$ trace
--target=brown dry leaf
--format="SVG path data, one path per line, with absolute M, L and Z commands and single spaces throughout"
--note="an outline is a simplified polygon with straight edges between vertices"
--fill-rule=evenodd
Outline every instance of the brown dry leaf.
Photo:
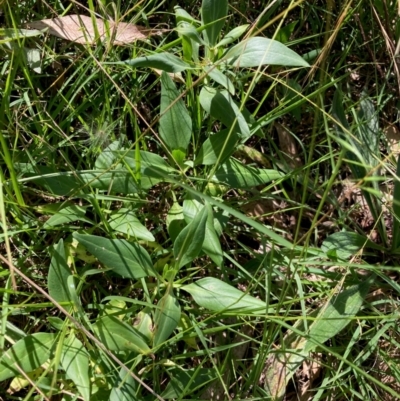
M 181 83 L 185 83 L 184 77 L 183 79 L 181 72 L 177 73 L 167 73 L 171 78 L 173 81 Z M 159 69 L 153 68 L 153 70 L 157 75 L 161 76 L 163 71 Z
M 266 362 L 266 367 L 263 373 L 262 377 L 265 389 L 272 399 L 279 399 L 283 397 L 285 393 L 287 381 L 287 374 L 286 365 L 289 360 L 288 354 L 277 353 L 270 355 Z
M 386 136 L 391 152 L 395 155 L 399 154 L 400 152 L 400 131 L 397 127 L 396 125 L 390 125 L 384 129 L 384 132 Z
M 53 19 L 46 19 L 38 21 L 34 21 L 27 24 L 30 28 L 42 30 L 48 28 L 49 34 L 74 42 L 82 44 L 94 44 L 96 36 L 96 27 L 100 38 L 102 41 L 109 37 L 114 39 L 113 43 L 116 45 L 125 45 L 133 42 L 137 40 L 143 40 L 152 35 L 164 32 L 164 30 L 150 30 L 144 27 L 128 23 L 109 21 L 105 22 L 104 20 L 96 18 L 92 21 L 92 18 L 87 16 L 74 14 Z
M 303 164 L 298 152 L 296 142 L 294 138 L 282 124 L 275 123 L 275 127 L 277 131 L 279 140 L 279 145 L 285 160 L 287 162 L 288 166 L 294 169 L 302 166 Z
M 299 390 L 300 396 L 300 401 L 311 401 L 315 394 L 312 390 L 314 381 L 318 378 L 321 372 L 322 368 L 322 354 L 315 354 L 313 359 L 304 361 L 303 364 L 302 369 L 298 374 L 301 385 Z

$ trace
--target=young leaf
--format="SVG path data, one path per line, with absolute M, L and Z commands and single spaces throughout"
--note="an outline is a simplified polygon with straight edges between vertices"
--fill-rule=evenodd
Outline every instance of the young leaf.
M 212 210 L 208 215 L 206 226 L 205 238 L 203 244 L 202 250 L 206 253 L 217 266 L 222 267 L 223 263 L 223 253 L 220 241 L 215 229 L 214 224 L 214 220 Z
M 11 348 L 4 352 L 0 359 L 0 382 L 20 374 L 20 370 L 16 366 L 26 373 L 28 373 L 39 367 L 50 358 L 52 348 L 57 336 L 56 334 L 46 333 L 33 333 L 35 334 L 25 336 L 14 344 Z
M 155 239 L 151 233 L 139 220 L 131 210 L 124 208 L 120 208 L 116 213 L 112 214 L 109 221 L 110 227 L 114 230 L 142 240 L 153 242 Z
M 230 159 L 218 168 L 212 181 L 226 184 L 234 188 L 252 188 L 256 186 L 265 184 L 277 179 L 282 178 L 283 174 L 275 170 L 267 169 L 260 169 L 244 165 L 234 159 Z
M 151 317 L 150 308 L 145 307 L 145 309 L 141 311 L 137 314 L 133 323 L 133 328 L 136 330 L 149 341 L 153 340 L 154 335 L 153 330 L 153 322 Z
M 67 264 L 64 246 L 63 239 L 59 239 L 61 240 L 55 246 L 53 255 L 51 260 L 50 267 L 48 275 L 48 287 L 49 295 L 53 298 L 58 302 L 71 301 L 71 300 L 67 284 L 67 280 L 71 273 L 70 269 Z
M 216 44 L 220 33 L 222 28 L 225 23 L 225 19 L 227 15 L 228 9 L 228 0 L 203 0 L 202 3 L 201 14 L 202 12 L 202 21 L 204 25 L 208 25 L 204 32 L 205 41 L 212 47 Z
M 169 289 L 168 291 L 161 299 L 158 303 L 158 307 L 155 314 L 155 332 L 154 337 L 153 346 L 156 347 L 166 341 L 179 324 L 181 312 L 181 309 L 178 301 L 174 294 L 172 289 Z
M 204 43 L 196 29 L 193 25 L 187 22 L 181 21 L 178 25 L 176 29 L 179 35 L 184 36 L 200 44 L 204 44 Z
M 208 213 L 207 221 L 205 231 L 205 236 L 203 244 L 202 249 L 213 261 L 217 266 L 222 266 L 223 262 L 223 254 L 218 236 L 214 227 L 214 220 L 212 208 L 210 206 Z M 201 210 L 204 207 L 201 203 L 194 199 L 186 199 L 184 202 L 183 210 L 186 220 L 190 223 L 193 219 Z
M 235 67 L 257 67 L 261 65 L 278 65 L 296 67 L 309 67 L 309 64 L 299 55 L 278 41 L 262 37 L 253 37 L 230 48 L 226 54 L 222 57 L 221 61 L 225 61 L 229 64 Z
M 238 38 L 244 34 L 250 25 L 249 24 L 245 24 L 234 28 L 224 36 L 224 38 L 214 47 L 220 47 L 225 46 L 233 42 L 238 39 Z
M 181 7 L 178 5 L 176 6 L 174 6 L 175 16 L 176 14 L 176 19 L 178 23 L 182 21 L 187 22 L 194 24 L 200 24 L 198 23 L 200 22 L 195 19 L 186 11 Z
M 97 320 L 93 327 L 96 334 L 105 346 L 112 351 L 134 351 L 146 355 L 152 352 L 140 334 L 133 328 L 127 324 L 116 318 L 111 316 L 106 316 Z
M 239 133 L 239 134 L 242 139 L 247 139 L 250 135 L 250 130 L 245 118 L 234 101 L 227 91 L 220 91 L 216 89 L 208 87 L 203 87 L 200 93 L 200 97 L 199 97 L 201 105 L 207 113 L 209 113 L 215 118 L 223 123 L 229 129 Z
M 197 304 L 213 312 L 231 312 L 251 314 L 252 313 L 261 313 L 266 312 L 266 302 L 248 295 L 224 282 L 218 279 L 212 277 L 208 277 L 199 280 L 191 284 L 181 287 L 181 289 L 190 293 Z
M 85 401 L 90 401 L 90 393 L 91 384 L 89 376 L 89 353 L 81 342 L 74 336 L 69 337 L 63 345 L 61 357 L 61 365 L 65 372 L 68 378 L 72 380 Z
M 191 261 L 198 256 L 202 248 L 205 236 L 205 230 L 208 213 L 208 207 L 204 207 L 196 216 L 191 223 L 182 230 L 175 241 L 174 246 L 174 256 L 177 262 L 178 269 Z
M 176 56 L 172 54 L 168 53 L 160 53 L 156 54 L 135 58 L 131 60 L 127 60 L 122 62 L 110 63 L 111 64 L 120 64 L 127 65 L 133 68 L 137 68 L 144 67 L 157 69 L 163 71 L 167 73 L 178 73 L 191 68 L 189 64 L 186 63 Z
M 171 241 L 174 242 L 180 233 L 186 225 L 182 211 L 182 207 L 176 202 L 174 202 L 167 214 L 166 221 L 168 232 L 171 238 Z
M 150 257 L 146 250 L 138 244 L 129 242 L 125 240 L 112 239 L 91 235 L 85 235 L 74 232 L 73 237 L 86 247 L 88 251 L 98 258 L 99 261 L 111 269 L 116 273 L 123 277 L 135 279 L 154 275 L 152 262 Z
M 178 150 L 184 153 L 185 152 L 190 141 L 192 130 L 192 121 L 188 111 L 186 108 L 182 99 L 177 100 L 180 95 L 171 78 L 164 72 L 161 77 L 161 96 L 160 115 L 160 135 L 163 140 L 170 150 Z

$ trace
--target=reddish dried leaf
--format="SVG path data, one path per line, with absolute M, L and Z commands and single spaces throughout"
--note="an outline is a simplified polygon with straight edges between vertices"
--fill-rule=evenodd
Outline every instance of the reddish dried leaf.
M 53 19 L 47 19 L 31 22 L 28 24 L 30 28 L 39 29 L 44 29 L 49 28 L 48 32 L 52 35 L 71 41 L 82 44 L 94 44 L 96 36 L 96 29 L 102 41 L 109 37 L 114 39 L 113 43 L 117 45 L 125 45 L 133 42 L 137 40 L 143 40 L 152 35 L 161 33 L 164 30 L 150 30 L 143 27 L 128 23 L 109 21 L 105 21 L 97 18 L 93 20 L 91 17 L 76 14 Z

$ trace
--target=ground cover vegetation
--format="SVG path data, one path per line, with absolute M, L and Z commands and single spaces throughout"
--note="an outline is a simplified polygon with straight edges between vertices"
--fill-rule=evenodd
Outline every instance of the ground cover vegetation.
M 5 400 L 338 400 L 394 400 L 400 397 L 399 337 L 398 324 L 400 225 L 399 143 L 400 37 L 399 2 L 386 0 L 298 1 L 229 0 L 133 1 L 84 0 L 10 1 L 0 4 L 0 290 L 0 399 Z

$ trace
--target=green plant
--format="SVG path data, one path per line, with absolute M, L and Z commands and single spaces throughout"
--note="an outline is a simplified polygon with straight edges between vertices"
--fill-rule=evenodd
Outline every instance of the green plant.
M 338 371 L 329 365 L 318 397 L 347 375 L 396 397 L 396 391 L 363 368 L 363 363 L 373 352 L 380 338 L 369 328 L 378 304 L 365 302 L 376 277 L 385 278 L 381 271 L 370 265 L 363 266 L 371 275 L 365 279 L 347 259 L 361 249 L 388 250 L 389 244 L 379 245 L 358 234 L 346 232 L 330 235 L 321 246 L 292 242 L 289 233 L 244 214 L 240 206 L 251 198 L 292 200 L 290 195 L 299 188 L 304 194 L 323 195 L 314 213 L 317 222 L 329 193 L 332 204 L 331 186 L 322 191 L 310 180 L 313 160 L 305 167 L 293 168 L 277 144 L 267 156 L 252 148 L 255 140 L 269 138 L 272 121 L 289 114 L 299 124 L 306 105 L 322 114 L 322 107 L 316 107 L 315 98 L 343 78 L 321 83 L 317 91 L 301 87 L 313 50 L 302 57 L 285 45 L 303 23 L 299 16 L 284 26 L 284 18 L 275 26 L 274 41 L 255 33 L 285 2 L 278 2 L 262 12 L 257 24 L 235 24 L 239 17 L 228 15 L 228 0 L 202 0 L 201 22 L 179 6 L 174 7 L 177 38 L 151 50 L 152 41 L 121 50 L 113 47 L 111 34 L 102 45 L 97 37 L 95 47 L 73 45 L 71 51 L 52 37 L 41 45 L 31 39 L 43 33 L 17 30 L 26 6 L 8 10 L 12 32 L 4 31 L 15 52 L 5 49 L 8 64 L 3 68 L 6 83 L 2 89 L 0 145 L 3 157 L 1 174 L 0 213 L 8 258 L 0 258 L 11 270 L 1 269 L 4 278 L 0 338 L 0 383 L 13 378 L 11 387 L 23 392 L 21 399 L 48 398 L 59 393 L 64 399 L 105 400 L 189 399 L 236 398 L 281 399 L 298 369 L 319 353 L 341 365 Z M 353 125 L 364 137 L 376 122 L 371 103 L 365 99 Z M 339 127 L 338 140 L 352 156 L 360 156 L 343 140 L 350 131 L 337 96 L 332 119 Z M 373 152 L 361 152 L 363 157 L 351 166 L 363 167 L 364 192 L 377 195 L 375 182 L 365 181 L 367 167 L 376 168 L 376 141 Z M 127 8 L 126 16 L 137 12 L 146 21 L 164 2 L 146 1 Z M 379 315 L 386 335 L 393 327 L 393 316 Z M 27 283 L 23 289 L 13 288 L 11 271 Z M 371 348 L 356 356 L 359 335 Z M 89 2 L 90 15 L 109 8 Z M 21 329 L 12 316 L 27 316 L 28 323 Z M 46 79 L 57 76 L 47 87 L 38 69 L 39 60 Z M 380 217 L 379 203 L 372 197 L 370 206 L 377 208 L 374 216 Z M 25 58 L 22 49 L 38 46 L 42 52 L 29 51 Z M 67 12 L 59 1 L 53 6 L 59 14 Z M 397 248 L 398 227 L 394 229 L 393 256 Z M 249 245 L 241 237 L 258 240 L 256 248 Z M 320 32 L 315 23 L 313 36 Z

